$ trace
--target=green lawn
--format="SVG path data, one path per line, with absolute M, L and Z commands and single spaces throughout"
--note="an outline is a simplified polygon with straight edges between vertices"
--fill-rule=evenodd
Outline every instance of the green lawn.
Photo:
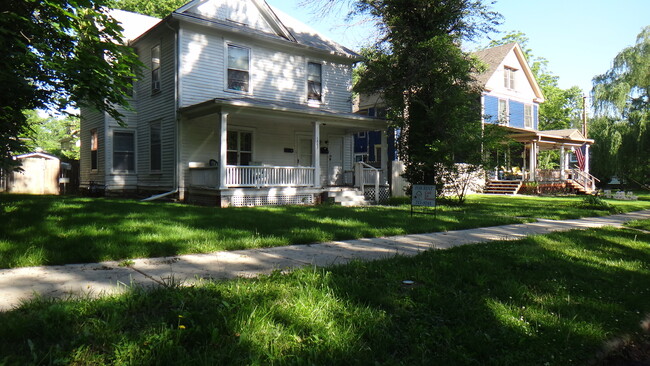
M 597 359 L 606 342 L 624 338 L 641 339 L 639 323 L 650 314 L 650 220 L 631 224 L 629 229 L 605 228 L 537 236 L 518 241 L 470 245 L 442 251 L 429 251 L 414 257 L 353 264 L 324 269 L 301 269 L 287 275 L 278 273 L 257 279 L 240 279 L 185 287 L 173 285 L 149 293 L 136 288 L 126 294 L 97 300 L 53 301 L 33 301 L 14 311 L 0 313 L 0 364 L 13 365 L 41 364 L 228 365 L 586 365 Z M 488 204 L 481 199 L 473 199 L 476 205 Z M 403 285 L 403 280 L 415 281 L 413 285 Z
M 366 208 L 349 208 L 331 205 L 242 208 L 223 209 L 167 203 L 144 203 L 131 200 L 117 199 L 0 195 L 0 268 L 91 262 L 229 250 L 299 244 L 358 238 L 451 230 L 525 222 L 538 218 L 558 219 L 605 215 L 615 211 L 629 211 L 650 208 L 650 196 L 646 195 L 639 201 L 609 201 L 614 207 L 585 206 L 581 197 L 470 196 L 466 205 L 460 206 L 440 205 L 436 217 L 429 215 L 410 216 L 410 206 L 405 204 L 394 206 L 374 206 Z

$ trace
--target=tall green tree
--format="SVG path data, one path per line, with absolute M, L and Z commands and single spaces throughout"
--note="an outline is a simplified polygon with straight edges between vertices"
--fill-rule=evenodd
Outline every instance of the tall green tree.
M 62 0 L 52 1 L 30 0 L 4 0 L 0 6 L 0 49 L 4 50 L 0 62 L 0 168 L 12 168 L 11 154 L 25 151 L 24 140 L 18 137 L 26 133 L 29 128 L 24 110 L 49 109 L 62 111 L 69 107 L 77 107 L 81 104 L 86 104 L 121 120 L 120 106 L 128 106 L 126 91 L 131 85 L 135 70 L 140 64 L 134 52 L 121 41 L 121 27 L 108 14 L 105 0 Z
M 164 18 L 172 12 L 189 1 L 187 0 L 114 0 L 112 4 L 111 4 L 113 8 L 129 11 L 160 18 Z
M 573 128 L 581 129 L 582 97 L 583 92 L 577 85 L 567 89 L 560 88 L 558 83 L 559 77 L 553 74 L 548 68 L 548 60 L 542 57 L 536 56 L 528 46 L 529 38 L 522 32 L 510 32 L 500 39 L 491 41 L 487 47 L 493 47 L 510 43 L 515 42 L 519 44 L 534 75 L 545 97 L 545 102 L 540 105 L 539 114 L 539 128 L 542 130 L 549 130 Z
M 34 110 L 26 112 L 29 131 L 23 138 L 24 139 L 26 148 L 30 151 L 42 151 L 63 159 L 79 160 L 79 118 L 75 116 L 70 116 L 42 117 Z
M 361 0 L 354 3 L 354 15 L 369 17 L 377 22 L 380 33 L 379 40 L 363 54 L 365 61 L 354 90 L 366 94 L 381 93 L 388 109 L 388 117 L 392 124 L 401 131 L 398 147 L 401 160 L 406 164 L 405 178 L 413 184 L 444 184 L 447 173 L 455 168 L 455 163 L 464 162 L 479 166 L 483 161 L 482 147 L 486 147 L 483 137 L 492 134 L 482 131 L 480 120 L 480 90 L 472 78 L 480 67 L 477 61 L 459 47 L 462 40 L 471 40 L 491 30 L 498 22 L 500 16 L 479 0 L 414 0 L 410 1 L 390 0 Z
M 614 59 L 612 68 L 605 73 L 594 77 L 592 95 L 597 115 L 600 119 L 599 123 L 591 128 L 596 134 L 596 143 L 594 147 L 595 152 L 610 160 L 607 166 L 610 170 L 599 172 L 604 175 L 608 173 L 617 175 L 622 178 L 645 185 L 650 184 L 650 26 L 643 29 L 637 37 L 635 44 L 622 50 Z M 600 162 L 593 167 L 597 173 Z M 617 143 L 612 143 L 612 138 L 616 139 Z

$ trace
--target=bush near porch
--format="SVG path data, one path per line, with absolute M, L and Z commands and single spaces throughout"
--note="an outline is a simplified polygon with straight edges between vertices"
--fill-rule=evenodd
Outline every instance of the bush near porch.
M 152 257 L 310 243 L 339 240 L 464 229 L 532 221 L 536 218 L 561 219 L 608 215 L 614 210 L 629 211 L 650 208 L 650 195 L 641 193 L 639 201 L 611 201 L 611 207 L 584 206 L 581 197 L 482 196 L 470 195 L 464 205 L 439 205 L 436 215 L 410 215 L 410 205 L 404 200 L 393 206 L 343 207 L 334 205 L 237 208 L 222 209 L 170 203 L 152 202 L 147 203 L 123 199 L 38 196 L 0 195 L 0 268 L 7 268 Z

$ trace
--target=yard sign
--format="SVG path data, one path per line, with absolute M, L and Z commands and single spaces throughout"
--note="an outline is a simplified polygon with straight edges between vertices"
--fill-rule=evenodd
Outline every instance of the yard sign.
M 411 214 L 412 216 L 413 212 L 413 207 L 417 206 L 432 207 L 436 208 L 436 185 L 412 185 L 412 191 Z M 425 211 L 420 213 L 426 213 Z M 435 216 L 435 209 L 434 214 Z

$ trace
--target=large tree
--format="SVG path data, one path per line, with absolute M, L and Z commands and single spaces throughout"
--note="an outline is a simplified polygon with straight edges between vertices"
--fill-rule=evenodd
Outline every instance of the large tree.
M 622 50 L 614 59 L 612 68 L 605 73 L 594 78 L 592 94 L 599 122 L 592 127 L 596 141 L 593 152 L 608 162 L 599 161 L 593 165 L 593 170 L 604 178 L 614 174 L 631 181 L 646 185 L 650 183 L 650 26 L 642 30 L 638 36 L 635 44 Z M 603 164 L 603 168 L 600 172 L 599 164 Z
M 188 0 L 115 0 L 111 3 L 114 8 L 138 13 L 155 17 L 161 18 L 165 17 L 178 8 L 188 2 Z
M 458 161 L 480 165 L 483 161 L 482 148 L 488 148 L 483 137 L 492 134 L 482 130 L 480 119 L 480 90 L 473 77 L 478 72 L 479 63 L 459 47 L 461 41 L 473 39 L 492 29 L 498 23 L 499 15 L 493 12 L 479 0 L 414 0 L 410 1 L 390 0 L 359 0 L 354 3 L 354 15 L 366 15 L 377 22 L 380 35 L 378 41 L 364 52 L 365 62 L 354 90 L 366 94 L 381 93 L 388 109 L 389 121 L 400 130 L 399 153 L 406 166 L 405 178 L 413 184 L 444 184 L 447 173 L 454 170 Z
M 4 0 L 0 6 L 0 47 L 3 51 L 3 56 L 0 60 L 0 164 L 0 168 L 12 168 L 11 155 L 25 150 L 24 140 L 19 138 L 29 128 L 24 111 L 38 109 L 62 111 L 69 107 L 77 107 L 82 103 L 92 106 L 120 120 L 121 115 L 119 106 L 128 106 L 126 91 L 131 85 L 136 67 L 140 65 L 134 52 L 121 41 L 121 27 L 110 17 L 104 0 L 64 0 L 52 1 L 30 0 Z

